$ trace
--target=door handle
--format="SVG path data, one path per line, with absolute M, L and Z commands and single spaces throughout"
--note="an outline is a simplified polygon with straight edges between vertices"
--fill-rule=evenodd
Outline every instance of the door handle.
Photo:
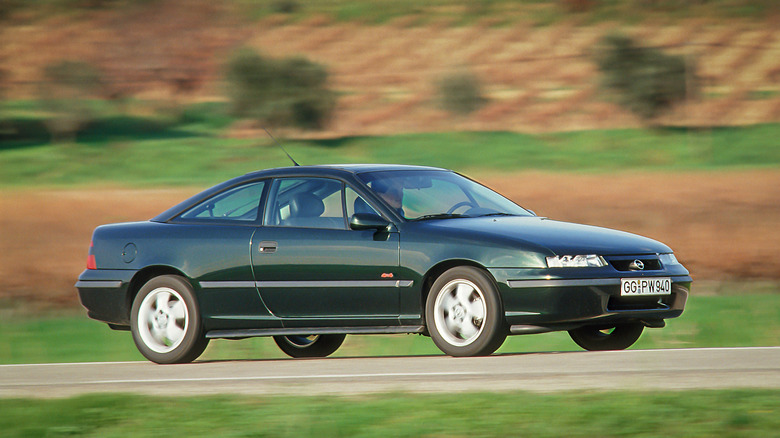
M 274 241 L 261 241 L 259 244 L 259 252 L 262 253 L 275 253 L 278 247 L 278 243 Z

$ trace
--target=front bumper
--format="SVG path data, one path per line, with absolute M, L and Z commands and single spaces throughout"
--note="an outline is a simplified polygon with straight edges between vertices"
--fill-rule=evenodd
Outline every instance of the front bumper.
M 500 270 L 491 270 L 498 283 L 503 302 L 506 321 L 512 327 L 513 333 L 534 333 L 557 330 L 567 330 L 585 325 L 602 324 L 606 325 L 627 322 L 642 321 L 650 325 L 658 325 L 661 320 L 680 316 L 686 304 L 692 281 L 690 275 L 671 275 L 664 273 L 643 276 L 643 278 L 668 277 L 672 279 L 672 293 L 668 295 L 625 297 L 621 296 L 620 289 L 621 278 L 625 278 L 629 275 L 603 278 L 549 278 L 541 277 L 517 279 L 516 273 Z
M 89 318 L 113 324 L 123 326 L 129 325 L 130 307 L 131 303 L 128 294 L 130 282 L 137 271 L 133 270 L 84 270 L 75 285 L 78 290 L 80 301 L 87 310 Z

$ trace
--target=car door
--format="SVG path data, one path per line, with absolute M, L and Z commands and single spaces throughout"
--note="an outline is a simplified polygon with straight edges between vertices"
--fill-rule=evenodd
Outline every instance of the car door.
M 394 278 L 399 262 L 399 235 L 395 232 L 356 231 L 348 228 L 347 215 L 356 203 L 363 208 L 369 206 L 341 181 L 327 178 L 281 178 L 275 180 L 270 189 L 263 226 L 256 231 L 252 245 L 252 262 L 257 286 L 264 302 L 274 315 L 285 319 L 285 326 L 392 325 L 398 324 L 399 302 L 399 288 L 407 284 Z M 345 208 L 346 192 L 350 193 L 351 209 Z

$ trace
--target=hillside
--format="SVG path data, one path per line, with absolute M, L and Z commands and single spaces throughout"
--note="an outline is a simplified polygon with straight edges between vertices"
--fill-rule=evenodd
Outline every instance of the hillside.
M 313 135 L 327 137 L 449 130 L 502 130 L 536 132 L 639 126 L 634 117 L 611 102 L 598 87 L 598 76 L 591 54 L 595 43 L 604 35 L 617 30 L 635 37 L 645 45 L 660 47 L 695 58 L 700 87 L 696 96 L 660 121 L 664 124 L 694 126 L 740 125 L 780 121 L 780 29 L 774 20 L 707 18 L 643 21 L 636 25 L 604 20 L 590 24 L 576 15 L 564 16 L 548 26 L 534 26 L 515 17 L 513 22 L 501 22 L 495 13 L 466 23 L 441 15 L 427 21 L 407 15 L 378 24 L 344 21 L 325 15 L 306 15 L 292 19 L 276 13 L 251 21 L 238 9 L 211 2 L 172 0 L 138 3 L 142 6 L 90 10 L 84 13 L 61 13 L 48 16 L 22 11 L 4 22 L 0 35 L 0 57 L 6 70 L 7 98 L 18 99 L 34 97 L 45 66 L 61 59 L 80 59 L 98 66 L 106 77 L 106 98 L 118 100 L 137 99 L 180 103 L 223 99 L 222 64 L 235 48 L 246 45 L 273 56 L 301 54 L 328 66 L 333 87 L 341 93 L 337 113 L 328 131 Z M 491 101 L 470 117 L 454 119 L 434 105 L 434 84 L 443 74 L 466 68 L 479 76 Z M 253 135 L 236 129 L 234 135 Z
M 700 285 L 709 280 L 735 285 L 759 280 L 776 292 L 780 266 L 773 253 L 778 247 L 778 188 L 776 123 L 780 121 L 780 28 L 768 9 L 773 1 L 713 0 L 698 2 L 683 14 L 664 13 L 661 1 L 580 0 L 538 1 L 486 0 L 484 10 L 459 0 L 441 0 L 421 6 L 399 1 L 330 0 L 288 14 L 270 13 L 260 5 L 304 2 L 173 0 L 51 0 L 7 11 L 7 4 L 29 5 L 20 1 L 0 4 L 0 98 L 7 100 L 0 115 L 29 119 L 34 136 L 0 146 L 3 181 L 0 204 L 7 206 L 0 217 L 0 275 L 9 280 L 0 289 L 0 302 L 27 301 L 43 305 L 75 305 L 74 282 L 83 265 L 91 230 L 101 223 L 145 219 L 222 177 L 283 162 L 279 150 L 256 145 L 271 144 L 256 126 L 217 115 L 223 106 L 206 103 L 224 100 L 223 65 L 237 47 L 248 46 L 273 56 L 304 55 L 329 67 L 331 83 L 340 96 L 335 116 L 325 132 L 280 132 L 301 162 L 394 161 L 447 166 L 477 172 L 475 176 L 544 216 L 623 229 L 661 240 L 672 246 Z M 616 31 L 696 61 L 699 88 L 689 101 L 661 119 L 660 124 L 701 128 L 696 130 L 628 130 L 546 134 L 550 132 L 639 127 L 640 122 L 605 96 L 591 55 L 600 37 Z M 50 144 L 36 104 L 45 67 L 62 60 L 82 60 L 99 68 L 103 75 L 104 119 L 75 144 Z M 477 74 L 489 98 L 487 105 L 467 117 L 455 118 L 434 105 L 434 85 L 443 75 L 465 69 Z M 612 6 L 581 13 L 560 13 L 560 7 L 598 4 Z M 535 134 L 459 133 L 452 137 L 448 131 L 509 131 Z M 198 117 L 183 117 L 181 111 L 203 103 Z M 744 15 L 725 6 L 757 5 Z M 717 127 L 773 123 L 736 131 Z M 148 190 L 148 186 L 183 185 L 189 188 Z

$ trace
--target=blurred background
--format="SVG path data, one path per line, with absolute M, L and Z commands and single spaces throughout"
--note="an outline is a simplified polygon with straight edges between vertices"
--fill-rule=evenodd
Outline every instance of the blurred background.
M 473 176 L 542 216 L 618 228 L 669 243 L 695 279 L 693 296 L 685 315 L 666 329 L 645 334 L 638 347 L 780 345 L 780 232 L 780 4 L 775 0 L 438 0 L 425 2 L 401 0 L 216 0 L 1 0 L 0 5 L 0 279 L 0 362 L 137 359 L 129 335 L 109 331 L 83 314 L 73 285 L 84 266 L 92 229 L 103 223 L 146 219 L 204 188 L 248 171 L 291 164 L 263 130 L 269 129 L 300 164 L 383 162 L 442 166 Z M 338 354 L 400 354 L 436 352 L 428 340 L 421 343 L 354 341 Z M 577 349 L 568 339 L 542 336 L 511 340 L 501 351 Z M 234 347 L 214 342 L 205 357 L 273 356 L 258 339 Z

